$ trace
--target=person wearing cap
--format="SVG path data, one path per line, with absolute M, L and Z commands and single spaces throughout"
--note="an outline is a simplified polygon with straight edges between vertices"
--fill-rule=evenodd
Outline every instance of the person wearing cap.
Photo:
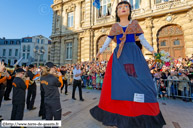
M 12 104 L 13 104 L 11 116 L 11 120 L 22 120 L 23 118 L 25 104 L 25 100 L 26 90 L 28 88 L 29 84 L 29 79 L 31 78 L 27 77 L 25 80 L 24 76 L 25 78 L 25 72 L 22 68 L 18 68 L 16 71 L 16 75 L 14 79 L 12 84 L 13 86 L 13 91 Z
M 40 74 L 34 75 L 33 70 L 34 72 L 34 65 L 31 64 L 30 63 L 29 68 L 26 74 L 30 77 L 30 84 L 28 90 L 27 99 L 27 103 L 26 101 L 27 105 L 27 109 L 29 110 L 33 110 L 37 108 L 33 106 L 35 105 L 34 104 L 36 96 L 36 82 L 33 80 L 37 77 L 41 75 L 38 75 Z
M 59 92 L 58 87 L 62 87 L 63 85 L 62 76 L 61 72 L 57 72 L 55 66 L 52 62 L 47 62 L 45 67 L 42 68 L 42 75 L 40 79 L 41 87 L 42 85 L 42 90 L 40 90 L 44 92 L 44 102 L 46 113 L 46 120 L 61 120 L 61 114 L 62 110 L 60 100 L 60 96 Z M 60 78 L 57 78 L 58 77 Z
M 72 99 L 75 100 L 76 100 L 75 96 L 75 92 L 77 87 L 79 88 L 79 96 L 81 101 L 85 101 L 84 100 L 82 96 L 82 92 L 81 81 L 81 77 L 83 73 L 80 69 L 80 65 L 79 67 L 78 63 L 73 71 L 73 80 L 74 78 L 73 86 Z
M 0 74 L 0 108 L 1 106 L 2 100 L 5 93 L 6 83 L 7 85 L 7 80 L 10 80 L 11 78 L 11 77 L 7 71 L 5 67 L 6 65 L 7 64 L 3 64 L 5 65 L 3 68 L 1 73 Z M 2 117 L 0 114 L 0 121 L 4 119 Z

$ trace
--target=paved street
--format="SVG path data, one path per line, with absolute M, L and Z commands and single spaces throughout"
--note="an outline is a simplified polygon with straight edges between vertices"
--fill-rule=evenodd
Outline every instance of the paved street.
M 104 126 L 99 122 L 95 120 L 90 116 L 89 111 L 91 108 L 98 104 L 99 99 L 100 95 L 100 91 L 96 90 L 93 90 L 83 89 L 83 96 L 85 100 L 84 102 L 79 101 L 78 99 L 79 99 L 78 91 L 77 89 L 76 96 L 77 100 L 75 101 L 71 99 L 71 90 L 72 86 L 69 86 L 69 95 L 67 95 L 61 94 L 62 114 L 62 128 L 112 128 Z M 193 103 L 189 102 L 187 103 L 180 100 L 173 100 L 168 99 L 168 100 L 160 101 L 160 107 L 163 115 L 167 123 L 167 125 L 163 128 L 193 128 Z M 25 109 L 24 120 L 41 120 L 41 119 L 38 115 L 40 103 L 40 97 L 39 84 L 37 90 L 38 90 L 35 105 L 38 109 L 31 111 L 29 111 Z M 12 106 L 11 101 L 3 101 L 2 106 L 0 110 L 1 115 L 3 115 L 4 119 L 8 120 L 10 118 Z

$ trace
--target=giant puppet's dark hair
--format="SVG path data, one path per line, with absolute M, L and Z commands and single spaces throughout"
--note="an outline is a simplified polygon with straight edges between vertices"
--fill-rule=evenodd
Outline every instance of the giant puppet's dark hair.
M 120 22 L 120 18 L 118 16 L 118 12 L 117 12 L 118 10 L 118 6 L 122 4 L 128 4 L 129 5 L 130 13 L 128 17 L 128 20 L 131 20 L 131 15 L 132 11 L 131 10 L 131 6 L 129 2 L 125 1 L 120 1 L 122 2 L 119 2 L 116 8 L 116 12 L 115 10 L 116 16 L 116 22 Z

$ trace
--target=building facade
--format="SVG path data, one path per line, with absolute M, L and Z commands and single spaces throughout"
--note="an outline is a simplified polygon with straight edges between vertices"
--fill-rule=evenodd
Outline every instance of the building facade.
M 8 66 L 14 65 L 20 57 L 20 51 L 21 39 L 7 39 L 3 38 L 2 40 L 0 37 L 0 61 L 4 61 Z
M 115 11 L 116 5 L 122 0 L 100 0 L 101 6 L 100 10 L 97 10 L 92 4 L 94 0 L 54 0 L 52 7 L 53 11 L 53 15 L 52 34 L 50 38 L 52 39 L 51 54 L 51 60 L 56 64 L 60 64 L 73 63 L 83 61 L 89 61 L 93 59 L 96 55 L 99 49 L 103 44 L 112 26 L 115 22 Z M 128 0 L 132 6 L 132 19 L 137 19 L 144 32 L 144 34 L 148 42 L 154 47 L 155 51 L 159 51 L 164 50 L 170 53 L 175 58 L 180 57 L 190 56 L 193 52 L 193 0 Z M 100 56 L 100 60 L 108 60 L 116 46 L 116 45 L 113 41 L 104 53 Z M 152 54 L 143 47 L 142 46 L 142 51 L 146 59 L 152 57 Z
M 23 58 L 21 62 L 22 65 L 37 64 L 37 65 L 44 64 L 49 61 L 50 53 L 49 51 L 51 44 L 49 39 L 41 35 L 39 35 L 35 36 L 22 38 L 21 47 L 21 55 Z
M 0 61 L 3 61 L 9 65 L 13 66 L 21 57 L 22 59 L 19 64 L 20 65 L 25 65 L 34 64 L 41 65 L 39 64 L 44 64 L 50 60 L 51 52 L 50 53 L 51 45 L 51 41 L 47 38 L 41 35 L 36 35 L 38 36 L 29 37 L 25 37 L 21 39 L 7 39 L 3 38 L 2 40 L 0 37 Z

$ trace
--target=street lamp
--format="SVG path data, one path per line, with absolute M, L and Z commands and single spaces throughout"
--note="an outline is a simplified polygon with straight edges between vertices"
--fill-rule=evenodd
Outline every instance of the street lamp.
M 33 50 L 35 54 L 36 52 L 38 56 L 37 67 L 39 67 L 40 55 L 44 54 L 45 52 L 44 48 L 39 48 L 37 45 Z

